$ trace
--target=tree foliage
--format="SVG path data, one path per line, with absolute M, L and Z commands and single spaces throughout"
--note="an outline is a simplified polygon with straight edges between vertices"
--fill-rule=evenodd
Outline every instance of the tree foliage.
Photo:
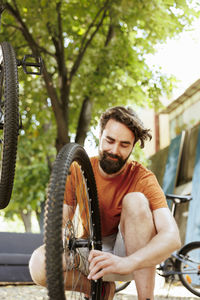
M 159 96 L 163 90 L 167 90 L 171 87 L 168 79 L 148 68 L 145 62 L 144 54 L 153 52 L 156 43 L 165 41 L 167 37 L 171 37 L 182 31 L 187 24 L 191 22 L 195 14 L 194 10 L 190 8 L 186 0 L 149 0 L 145 1 L 129 0 L 85 0 L 81 1 L 73 0 L 68 1 L 60 0 L 36 0 L 32 1 L 14 0 L 4 1 L 6 12 L 3 17 L 3 24 L 2 37 L 7 39 L 13 44 L 18 56 L 31 52 L 36 55 L 41 55 L 44 61 L 43 82 L 38 90 L 40 94 L 40 101 L 45 101 L 49 97 L 56 122 L 56 145 L 58 151 L 65 142 L 69 142 L 72 134 L 76 134 L 76 141 L 83 144 L 93 116 L 97 116 L 105 107 L 129 101 L 141 105 L 147 104 L 157 106 L 159 102 Z M 34 91 L 33 81 L 29 81 L 30 90 Z
M 43 73 L 42 78 L 23 75 L 20 70 L 20 107 L 23 124 L 23 130 L 20 138 L 19 159 L 17 167 L 15 188 L 13 196 L 19 208 L 20 203 L 26 203 L 27 210 L 34 209 L 43 198 L 42 194 L 46 186 L 48 170 L 46 166 L 55 155 L 54 144 L 58 151 L 64 144 L 70 141 L 75 137 L 76 142 L 83 144 L 90 126 L 96 125 L 100 113 L 110 106 L 121 104 L 137 105 L 156 108 L 160 106 L 159 98 L 160 94 L 170 92 L 172 88 L 172 80 L 158 71 L 150 69 L 145 61 L 145 55 L 154 52 L 154 48 L 157 43 L 164 43 L 166 39 L 180 33 L 197 15 L 191 4 L 195 1 L 176 0 L 47 0 L 3 0 L 5 8 L 2 18 L 0 41 L 7 40 L 14 46 L 17 58 L 22 58 L 24 54 L 32 54 L 43 57 Z M 20 188 L 23 189 L 23 197 L 20 193 Z

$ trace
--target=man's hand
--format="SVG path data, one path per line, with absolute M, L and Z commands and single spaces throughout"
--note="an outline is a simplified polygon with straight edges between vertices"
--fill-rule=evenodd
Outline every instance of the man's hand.
M 92 250 L 90 253 L 88 260 L 90 264 L 89 268 L 90 272 L 88 276 L 88 279 L 96 280 L 102 277 L 106 274 L 110 273 L 125 274 L 131 273 L 132 271 L 130 267 L 130 263 L 128 257 L 120 257 L 107 252 L 100 251 L 96 250 Z

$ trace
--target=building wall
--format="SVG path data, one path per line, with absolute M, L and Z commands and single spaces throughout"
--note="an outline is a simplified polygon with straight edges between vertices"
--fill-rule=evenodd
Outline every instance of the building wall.
M 159 143 L 160 149 L 164 149 L 165 147 L 169 146 L 170 142 L 170 130 L 169 115 L 167 114 L 160 114 L 159 117 L 159 124 L 160 128 L 159 137 Z
M 194 170 L 196 153 L 197 141 L 198 135 L 199 125 L 187 130 L 186 131 L 185 140 L 184 142 L 182 155 L 180 164 L 180 168 L 178 174 L 177 185 L 175 189 L 175 194 L 185 195 L 191 193 L 192 184 L 191 183 Z M 162 149 L 152 156 L 150 157 L 150 161 L 149 168 L 153 171 L 157 178 L 162 188 L 162 183 L 168 154 L 169 146 Z M 185 238 L 185 233 L 187 221 L 188 211 L 188 203 L 183 203 L 185 204 L 178 205 L 176 212 L 176 220 L 178 224 L 180 231 L 182 243 L 184 244 Z
M 155 114 L 154 110 L 150 109 L 146 110 L 142 110 L 139 114 L 139 116 L 143 122 L 146 128 L 147 128 L 151 129 L 152 139 L 153 140 L 149 141 L 146 143 L 143 151 L 144 151 L 146 157 L 150 157 L 151 156 L 156 152 L 155 145 L 156 134 L 155 131 Z
M 160 126 L 162 126 L 162 121 L 168 117 L 169 127 L 170 139 L 172 139 L 176 136 L 180 134 L 182 130 L 190 129 L 200 123 L 200 78 L 185 90 L 185 92 L 169 105 L 160 113 Z M 166 119 L 164 124 L 167 123 Z M 161 143 L 161 149 L 162 147 L 162 140 Z
M 178 109 L 170 114 L 169 115 L 170 133 L 170 137 L 173 138 L 181 132 L 182 130 L 191 128 L 196 125 L 200 122 L 200 92 L 198 92 L 190 98 L 183 104 L 178 107 Z

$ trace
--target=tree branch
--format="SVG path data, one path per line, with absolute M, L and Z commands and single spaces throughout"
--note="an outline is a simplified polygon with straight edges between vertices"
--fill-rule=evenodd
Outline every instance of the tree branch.
M 84 47 L 84 44 L 87 38 L 90 31 L 95 25 L 95 23 L 97 19 L 101 13 L 105 8 L 105 4 L 97 13 L 94 19 L 88 27 L 88 28 L 82 40 L 80 48 L 80 53 Z
M 57 127 L 57 139 L 56 146 L 58 150 L 65 144 L 69 141 L 68 136 L 68 128 L 67 119 L 65 113 L 64 111 L 63 113 L 63 108 L 59 101 L 58 95 L 55 88 L 53 83 L 52 76 L 48 72 L 45 66 L 45 62 L 43 62 L 43 76 L 44 80 L 47 90 L 49 96 L 51 100 L 52 106 L 53 111 L 56 119 Z M 21 31 L 25 39 L 28 43 L 34 55 L 39 56 L 41 48 L 39 46 L 36 42 L 33 37 L 30 33 L 26 25 L 23 21 L 21 17 L 20 13 L 17 7 L 15 0 L 13 0 L 14 2 L 15 8 L 13 7 L 8 3 L 6 3 L 6 7 L 9 12 L 13 15 L 19 25 Z
M 92 113 L 92 103 L 91 98 L 90 100 L 89 94 L 92 94 L 90 90 L 90 93 L 88 93 L 88 96 L 85 97 L 82 103 L 81 112 L 79 116 L 78 124 L 76 134 L 75 142 L 80 143 L 78 144 L 84 145 L 84 143 L 89 127 L 91 119 Z M 114 26 L 112 23 L 112 19 L 110 16 L 110 23 L 106 37 L 105 44 L 104 42 L 104 47 L 107 47 L 111 41 L 114 36 Z M 97 65 L 96 70 L 97 74 L 101 65 Z
M 26 25 L 23 21 L 21 17 L 20 13 L 18 9 L 15 0 L 14 2 L 15 6 L 15 10 L 9 3 L 6 3 L 6 9 L 11 12 L 11 13 L 15 18 L 19 25 L 19 28 L 22 33 L 29 44 L 32 50 L 32 51 L 35 55 L 39 55 L 38 45 L 37 44 L 28 30 L 27 26 Z
M 58 66 L 58 70 L 61 75 L 62 73 L 62 79 L 63 77 L 66 85 L 67 71 L 65 60 L 64 44 L 63 37 L 62 21 L 61 12 L 60 13 L 62 1 L 61 1 L 56 4 L 57 18 L 58 36 L 57 38 L 56 35 L 52 35 L 52 37 L 56 50 L 56 55 Z
M 79 116 L 79 120 L 77 130 L 75 141 L 75 142 L 81 144 L 79 145 L 84 145 L 85 138 L 88 131 L 91 119 L 92 109 L 92 102 L 91 102 L 89 97 L 85 97 L 85 98 L 82 104 L 81 111 Z
M 84 55 L 87 49 L 91 43 L 96 34 L 99 30 L 102 24 L 107 12 L 109 5 L 109 0 L 107 0 L 102 8 L 100 9 L 95 17 L 95 18 L 90 25 L 84 36 L 83 41 L 79 50 L 79 53 L 76 60 L 75 61 L 70 73 L 70 82 L 73 76 L 74 76 L 80 65 Z M 104 11 L 100 20 L 96 25 L 96 29 L 94 31 L 91 35 L 89 39 L 86 41 L 88 34 L 92 27 L 94 27 L 95 23 L 96 20 L 102 11 Z
M 52 29 L 49 22 L 46 24 L 48 31 L 50 35 L 55 48 L 55 57 L 57 62 L 58 68 L 59 81 L 60 85 L 61 98 L 61 102 L 64 112 L 67 113 L 67 107 L 69 92 L 70 87 L 67 78 L 68 74 L 65 59 L 64 43 L 63 38 L 62 19 L 60 11 L 61 7 L 61 0 L 60 2 L 56 4 L 57 18 L 57 23 L 58 33 Z

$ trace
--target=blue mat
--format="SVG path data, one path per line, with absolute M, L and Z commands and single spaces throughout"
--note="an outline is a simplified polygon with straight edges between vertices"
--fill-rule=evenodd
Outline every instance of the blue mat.
M 194 171 L 192 181 L 192 201 L 190 201 L 189 205 L 188 222 L 187 220 L 186 238 L 185 243 L 188 243 L 194 241 L 200 241 L 200 127 L 199 127 L 197 144 L 196 151 L 196 155 Z
M 179 169 L 183 146 L 185 135 L 185 131 L 182 132 L 182 133 L 173 139 L 172 140 L 170 144 L 169 149 L 168 156 L 166 164 L 165 169 L 163 180 L 162 188 L 165 194 L 169 193 L 174 193 L 175 185 L 176 187 L 178 173 Z M 171 201 L 168 202 L 169 207 L 171 207 Z

